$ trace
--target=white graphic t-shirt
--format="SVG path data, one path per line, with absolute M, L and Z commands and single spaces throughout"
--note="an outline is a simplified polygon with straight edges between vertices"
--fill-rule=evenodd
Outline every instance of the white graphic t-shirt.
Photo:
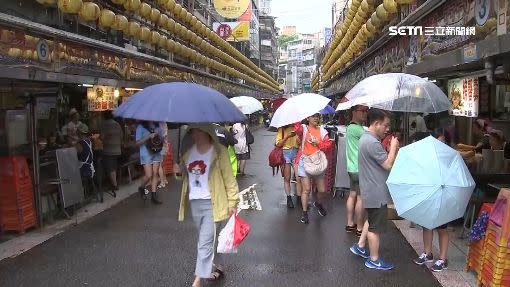
M 190 151 L 190 155 L 186 164 L 188 174 L 189 186 L 189 200 L 200 199 L 211 199 L 211 195 L 209 190 L 208 179 L 210 168 L 210 163 L 213 150 L 213 146 L 204 154 L 200 154 L 197 149 L 195 144 Z

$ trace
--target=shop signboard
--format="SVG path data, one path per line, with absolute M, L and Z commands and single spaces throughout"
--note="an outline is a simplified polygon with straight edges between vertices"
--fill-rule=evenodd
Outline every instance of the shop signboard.
M 107 86 L 93 86 L 92 88 L 88 88 L 87 91 L 88 111 L 100 111 L 113 110 L 117 108 L 117 102 L 115 96 L 114 97 L 115 92 L 115 88 Z
M 470 77 L 468 78 L 453 79 L 448 81 L 448 97 L 452 105 L 452 109 L 450 113 L 455 116 L 478 117 L 479 105 L 479 79 Z
M 498 20 L 497 27 L 497 35 L 502 35 L 507 33 L 507 26 L 508 18 L 507 20 L 508 10 L 508 1 L 506 0 L 497 0 L 497 22 Z
M 251 0 L 214 0 L 214 6 L 216 11 L 223 17 L 229 19 L 236 19 L 240 17 L 248 8 L 250 4 Z
M 250 21 L 241 21 L 239 22 L 225 22 L 219 23 L 217 22 L 213 23 L 213 30 L 222 38 L 227 41 L 250 41 Z

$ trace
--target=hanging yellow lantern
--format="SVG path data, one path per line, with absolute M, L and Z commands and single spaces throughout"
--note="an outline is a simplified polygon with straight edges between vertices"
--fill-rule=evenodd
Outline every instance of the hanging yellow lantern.
M 382 5 L 384 6 L 385 10 L 389 12 L 390 13 L 396 13 L 398 10 L 397 4 L 395 0 L 384 0 Z
M 183 21 L 185 21 L 188 13 L 186 9 L 182 8 L 184 9 L 181 9 L 181 10 L 178 17 Z
M 164 7 L 165 7 L 168 12 L 172 12 L 175 6 L 176 5 L 175 0 L 167 0 L 167 1 Z
M 163 49 L 166 49 L 168 41 L 168 38 L 164 35 L 160 35 L 158 43 L 158 46 Z
M 173 9 L 172 13 L 177 17 L 179 16 L 182 9 L 183 9 L 181 5 L 177 3 L 176 3 Z
M 167 23 L 168 23 L 169 17 L 165 14 L 162 13 L 159 18 L 158 22 L 158 26 L 161 27 L 166 27 Z
M 136 11 L 140 8 L 141 4 L 141 1 L 139 0 L 126 0 L 124 4 L 124 8 L 127 10 L 132 11 Z
M 373 24 L 371 19 L 369 19 L 366 24 L 366 27 L 369 32 L 373 34 L 377 31 L 377 29 Z
M 150 15 L 150 20 L 154 23 L 158 22 L 158 21 L 160 17 L 161 13 L 158 9 L 154 8 L 152 8 Z
M 138 36 L 139 38 L 140 28 L 140 24 L 137 22 L 129 22 L 125 30 L 129 36 L 137 38 Z
M 176 23 L 173 19 L 169 18 L 166 26 L 169 31 L 174 32 L 176 27 Z
M 389 17 L 389 15 L 388 11 L 384 8 L 383 3 L 376 8 L 376 14 L 378 18 L 379 19 L 384 22 L 385 21 L 387 21 Z
M 357 13 L 354 19 L 355 20 L 360 23 L 362 23 L 366 20 L 358 13 Z
M 108 9 L 102 9 L 101 12 L 99 19 L 99 23 L 102 27 L 111 28 L 115 21 L 115 13 Z
M 169 51 L 173 51 L 175 49 L 176 43 L 176 42 L 171 39 L 168 39 L 167 42 L 166 46 Z
M 82 6 L 79 13 L 79 17 L 84 20 L 87 21 L 95 21 L 99 19 L 101 12 L 100 7 L 96 4 L 92 2 L 84 2 Z
M 186 41 L 189 41 L 191 38 L 191 34 L 190 36 L 189 30 L 188 30 L 184 27 L 183 26 L 184 30 L 182 34 L 182 38 Z
M 8 53 L 9 56 L 14 57 L 19 57 L 23 54 L 22 53 L 21 49 L 17 48 L 9 48 Z
M 377 28 L 382 26 L 382 22 L 378 17 L 375 11 L 371 16 L 371 19 L 370 19 L 372 23 L 376 28 L 377 26 Z
M 161 36 L 159 32 L 155 31 L 151 31 L 151 42 L 153 45 L 157 45 L 159 42 Z
M 118 31 L 120 31 L 125 30 L 128 25 L 128 19 L 123 15 L 117 14 L 116 16 L 115 14 L 114 24 L 113 22 L 112 28 Z
M 149 18 L 151 11 L 151 6 L 148 4 L 144 2 L 145 3 L 142 3 L 138 11 L 138 14 L 142 17 L 146 19 L 150 19 Z
M 148 42 L 150 41 L 151 33 L 150 29 L 148 27 L 142 26 L 144 27 L 141 27 L 139 32 L 138 34 L 139 40 L 146 42 Z
M 111 0 L 114 4 L 121 5 L 122 5 L 127 1 L 125 0 Z
M 70 14 L 75 14 L 79 13 L 81 8 L 83 4 L 82 0 L 58 0 L 58 7 L 63 13 Z
M 396 1 L 399 5 L 410 4 L 415 0 L 396 0 Z

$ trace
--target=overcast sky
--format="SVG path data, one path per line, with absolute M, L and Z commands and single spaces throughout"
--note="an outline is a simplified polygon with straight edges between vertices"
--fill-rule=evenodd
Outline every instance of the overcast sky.
M 297 26 L 297 31 L 300 33 L 312 33 L 317 32 L 326 27 L 331 27 L 331 18 L 332 0 L 272 0 L 271 5 L 271 14 L 276 17 L 276 25 L 280 28 L 284 26 Z

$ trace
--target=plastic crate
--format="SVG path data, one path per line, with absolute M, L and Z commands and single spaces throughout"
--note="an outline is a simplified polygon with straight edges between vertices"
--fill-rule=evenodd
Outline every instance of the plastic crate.
M 472 242 L 470 243 L 468 252 L 468 256 L 466 264 L 466 271 L 470 271 L 470 270 L 474 271 L 478 274 L 480 273 L 483 261 L 484 249 L 485 242 L 487 238 L 487 233 L 481 240 Z M 493 207 L 493 203 L 484 203 L 481 207 L 478 216 L 484 211 L 491 213 Z
M 14 180 L 19 179 L 30 178 L 31 176 L 29 171 L 27 162 L 25 157 L 19 156 L 13 156 L 11 157 L 0 157 L 0 166 L 3 168 L 0 168 L 0 182 L 3 180 Z

